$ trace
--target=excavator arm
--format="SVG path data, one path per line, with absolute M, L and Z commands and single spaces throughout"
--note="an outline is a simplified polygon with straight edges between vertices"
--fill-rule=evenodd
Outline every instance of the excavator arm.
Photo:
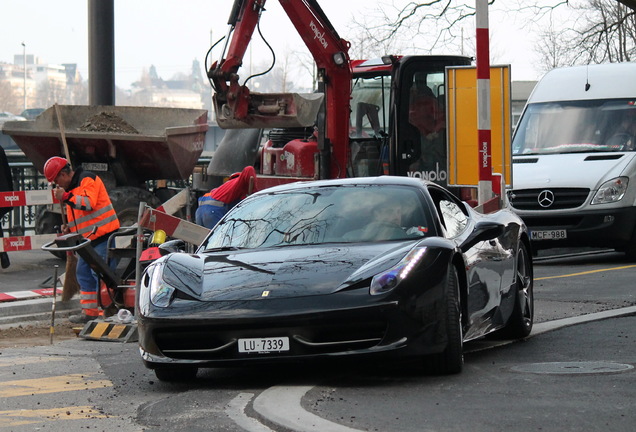
M 321 156 L 320 178 L 345 176 L 348 153 L 348 145 L 350 108 L 349 103 L 352 73 L 348 52 L 350 44 L 338 35 L 316 0 L 278 0 L 315 60 L 318 70 L 319 89 L 317 93 L 306 94 L 290 93 L 252 93 L 247 86 L 239 83 L 239 71 L 249 44 L 263 12 L 266 0 L 235 0 L 228 22 L 230 27 L 224 50 L 219 60 L 212 65 L 208 73 L 215 89 L 214 104 L 218 123 L 223 128 L 276 128 L 317 126 Z M 319 114 L 324 102 L 324 115 Z

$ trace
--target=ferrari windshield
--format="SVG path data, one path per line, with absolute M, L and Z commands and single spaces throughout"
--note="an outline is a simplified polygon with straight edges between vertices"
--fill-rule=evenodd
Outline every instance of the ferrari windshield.
M 513 140 L 513 155 L 534 155 L 585 152 L 605 152 L 634 151 L 636 147 L 636 100 L 587 100 L 585 101 L 553 102 L 528 105 L 516 130 Z
M 245 200 L 229 212 L 200 247 L 200 251 L 224 248 L 262 248 L 276 246 L 331 243 L 336 242 L 367 242 L 412 239 L 417 239 L 431 233 L 431 219 L 423 195 L 417 188 L 381 185 L 338 185 L 340 186 L 306 188 L 255 196 Z

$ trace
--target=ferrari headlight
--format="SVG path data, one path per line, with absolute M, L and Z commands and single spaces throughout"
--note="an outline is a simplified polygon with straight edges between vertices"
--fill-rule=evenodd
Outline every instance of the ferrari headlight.
M 173 299 L 175 291 L 175 288 L 166 283 L 162 276 L 162 265 L 157 265 L 153 270 L 150 279 L 149 286 L 150 300 L 156 307 L 168 307 Z
M 616 202 L 622 199 L 626 192 L 628 184 L 628 177 L 618 177 L 604 183 L 598 190 L 591 202 L 592 205 L 610 203 Z
M 392 290 L 397 287 L 400 282 L 405 279 L 421 259 L 426 251 L 426 247 L 419 247 L 412 250 L 395 266 L 385 271 L 374 276 L 371 282 L 370 289 L 370 295 L 376 295 L 383 294 Z

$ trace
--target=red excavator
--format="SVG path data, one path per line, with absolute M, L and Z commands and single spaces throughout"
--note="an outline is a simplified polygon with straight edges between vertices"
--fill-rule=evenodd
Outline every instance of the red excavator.
M 348 52 L 351 44 L 340 37 L 326 16 L 316 0 L 278 0 L 313 56 L 318 70 L 318 90 L 312 94 L 280 93 L 267 94 L 251 92 L 246 84 L 252 77 L 239 81 L 240 67 L 253 34 L 265 9 L 266 0 L 235 0 L 228 23 L 230 27 L 221 56 L 207 71 L 214 90 L 214 103 L 218 125 L 228 130 L 208 168 L 208 174 L 215 176 L 226 176 L 250 164 L 258 167 L 260 188 L 294 181 L 389 174 L 424 178 L 447 186 L 446 103 L 445 69 L 449 66 L 468 66 L 472 58 L 460 56 L 386 56 L 377 60 L 350 60 Z M 261 147 L 261 130 L 268 130 L 269 140 Z

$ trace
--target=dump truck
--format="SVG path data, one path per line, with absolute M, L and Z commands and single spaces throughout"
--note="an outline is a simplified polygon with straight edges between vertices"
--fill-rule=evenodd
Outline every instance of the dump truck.
M 178 191 L 166 187 L 164 183 L 189 179 L 203 150 L 207 128 L 207 110 L 124 106 L 109 106 L 57 105 L 47 109 L 34 120 L 6 122 L 2 133 L 9 135 L 37 170 L 41 172 L 46 161 L 53 156 L 68 156 L 73 167 L 82 167 L 94 172 L 102 178 L 107 189 L 122 226 L 130 226 L 137 222 L 139 203 L 143 201 L 154 208 L 172 197 Z M 41 206 L 36 216 L 35 230 L 37 234 L 53 233 L 56 225 L 61 225 L 60 209 L 53 206 Z M 158 181 L 149 188 L 149 181 Z

